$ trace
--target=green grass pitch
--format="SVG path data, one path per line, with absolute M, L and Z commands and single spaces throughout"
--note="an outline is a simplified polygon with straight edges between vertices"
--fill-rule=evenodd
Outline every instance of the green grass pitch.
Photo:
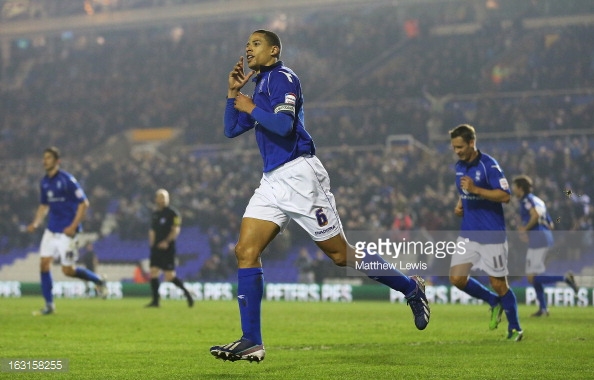
M 42 297 L 0 298 L 0 358 L 69 358 L 68 373 L 0 373 L 0 378 L 34 379 L 47 378 L 78 379 L 422 379 L 594 379 L 594 312 L 592 308 L 571 308 L 553 307 L 549 318 L 529 318 L 535 307 L 520 306 L 520 317 L 525 333 L 524 341 L 514 343 L 505 341 L 506 324 L 505 317 L 498 330 L 488 331 L 488 306 L 433 304 L 430 324 L 424 332 L 416 330 L 410 310 L 406 305 L 383 302 L 323 303 L 263 302 L 263 331 L 267 355 L 263 363 L 225 362 L 213 358 L 208 351 L 211 345 L 231 342 L 240 336 L 237 302 L 223 301 L 199 302 L 190 310 L 183 301 L 163 301 L 160 309 L 144 309 L 148 299 L 132 298 L 121 300 L 77 299 L 57 299 L 57 314 L 49 316 L 32 316 L 32 311 L 42 307 Z

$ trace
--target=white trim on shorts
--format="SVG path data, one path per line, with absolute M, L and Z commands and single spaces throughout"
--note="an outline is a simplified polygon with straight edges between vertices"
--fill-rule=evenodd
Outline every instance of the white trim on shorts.
M 45 229 L 40 246 L 40 258 L 50 257 L 55 258 L 59 257 L 62 266 L 74 266 L 78 258 L 78 254 L 77 241 L 76 237 L 73 238 L 63 233 L 58 233 Z
M 526 274 L 540 274 L 545 272 L 546 270 L 545 262 L 546 256 L 549 250 L 549 247 L 542 247 L 540 248 L 528 248 L 526 255 L 526 267 L 525 265 Z
M 337 210 L 334 196 L 330 190 L 330 182 L 328 174 L 317 156 L 303 155 L 269 172 L 263 174 L 260 185 L 255 191 L 247 206 L 243 218 L 247 217 L 274 222 L 280 227 L 282 233 L 287 227 L 292 218 L 311 236 L 314 241 L 324 241 L 342 233 L 342 225 Z
M 458 252 L 452 256 L 450 268 L 458 265 L 472 263 L 472 269 L 478 269 L 482 270 L 492 277 L 503 277 L 508 275 L 508 244 L 506 240 L 504 243 L 490 244 L 483 244 L 473 241 L 467 241 L 468 239 L 462 237 L 458 237 L 457 242 L 459 243 L 464 242 L 465 251 L 464 255 Z

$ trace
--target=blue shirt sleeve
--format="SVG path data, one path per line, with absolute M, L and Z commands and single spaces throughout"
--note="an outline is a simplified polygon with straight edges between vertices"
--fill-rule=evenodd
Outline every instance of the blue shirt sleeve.
M 265 109 L 258 107 L 253 110 L 251 115 L 262 127 L 271 132 L 280 136 L 288 136 L 294 129 L 296 103 L 300 93 L 298 81 L 293 72 L 285 68 L 281 68 L 280 70 L 271 72 L 267 82 L 269 86 L 268 91 L 270 95 L 269 101 L 270 105 L 270 109 Z
M 84 191 L 76 179 L 71 175 L 67 175 L 69 188 L 68 195 L 70 201 L 79 203 L 83 203 L 87 199 L 86 195 Z
M 269 113 L 257 107 L 252 111 L 252 117 L 259 122 L 262 127 L 272 132 L 281 136 L 286 136 L 290 134 L 293 129 L 293 117 L 290 115 L 283 112 L 275 113 Z
M 226 137 L 232 138 L 242 134 L 247 131 L 253 128 L 253 122 L 251 122 L 249 115 L 244 113 L 240 112 L 234 108 L 234 98 L 228 98 L 226 104 L 224 116 L 224 132 Z
M 488 181 L 492 189 L 499 189 L 504 191 L 509 194 L 511 193 L 508 182 L 503 173 L 499 165 L 496 161 L 492 161 L 487 168 Z
M 533 208 L 534 207 L 532 202 L 531 201 L 528 197 L 524 197 L 520 202 L 520 214 L 523 225 L 527 224 L 530 219 L 530 214 L 529 210 Z

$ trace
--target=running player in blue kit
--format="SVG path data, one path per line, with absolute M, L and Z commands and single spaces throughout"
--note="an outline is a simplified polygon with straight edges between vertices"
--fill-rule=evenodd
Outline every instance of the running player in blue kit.
M 544 201 L 533 193 L 533 181 L 529 176 L 519 175 L 512 180 L 512 192 L 520 201 L 519 210 L 522 224 L 517 228 L 527 240 L 528 246 L 526 257 L 526 273 L 528 280 L 534 287 L 539 305 L 539 310 L 530 316 L 534 317 L 549 316 L 546 298 L 543 285 L 548 283 L 565 282 L 573 289 L 576 296 L 579 290 L 572 272 L 567 272 L 564 276 L 558 275 L 545 275 L 546 268 L 545 260 L 549 250 L 554 245 L 554 239 L 552 231 L 554 224 Z
M 459 289 L 476 298 L 482 299 L 491 306 L 491 320 L 489 326 L 491 330 L 496 329 L 501 319 L 501 315 L 504 310 L 508 321 L 508 332 L 507 339 L 511 341 L 520 341 L 524 335 L 519 323 L 516 296 L 507 281 L 508 269 L 507 264 L 508 248 L 503 208 L 502 204 L 511 201 L 509 185 L 498 162 L 492 157 L 478 150 L 476 146 L 476 133 L 474 127 L 463 123 L 450 131 L 451 145 L 459 160 L 456 164 L 456 186 L 460 196 L 454 211 L 456 215 L 462 217 L 461 229 L 458 241 L 465 241 L 465 253 L 452 255 L 450 271 L 450 282 Z M 481 269 L 489 275 L 490 283 L 496 293 L 490 291 L 478 281 L 469 275 L 472 268 Z
M 326 170 L 315 154 L 314 142 L 304 126 L 303 96 L 299 79 L 295 73 L 280 61 L 281 41 L 275 33 L 264 30 L 257 30 L 251 34 L 246 45 L 246 59 L 250 72 L 244 74 L 244 57 L 240 58 L 229 75 L 226 109 L 224 117 L 225 135 L 232 138 L 253 129 L 263 161 L 263 176 L 244 213 L 235 250 L 238 266 L 238 298 L 243 336 L 232 343 L 210 347 L 210 353 L 217 358 L 230 361 L 245 360 L 258 362 L 264 359 L 265 353 L 261 331 L 261 303 L 264 289 L 263 272 L 260 255 L 267 246 L 293 219 L 308 233 L 322 251 L 338 266 L 352 265 L 347 259 L 354 251 L 345 238 Z M 413 312 L 416 327 L 421 330 L 427 326 L 431 314 L 424 292 L 424 281 L 418 276 L 407 277 L 396 270 L 389 270 L 378 276 L 369 274 L 371 278 L 404 294 Z M 251 78 L 256 87 L 252 98 L 239 91 Z M 383 260 L 378 256 L 366 255 L 360 260 L 376 263 Z
M 40 272 L 42 293 L 47 305 L 38 313 L 45 315 L 54 313 L 55 309 L 52 292 L 53 282 L 50 269 L 54 257 L 60 257 L 62 271 L 65 275 L 96 283 L 97 294 L 105 298 L 107 290 L 103 279 L 93 272 L 83 267 L 75 266 L 78 256 L 76 234 L 82 231 L 81 223 L 89 206 L 89 202 L 82 188 L 75 178 L 69 173 L 60 169 L 60 151 L 55 147 L 51 147 L 44 150 L 43 159 L 43 165 L 46 172 L 40 183 L 40 204 L 37 210 L 33 221 L 27 228 L 29 232 L 33 232 L 43 221 L 48 214 L 48 222 L 40 246 Z

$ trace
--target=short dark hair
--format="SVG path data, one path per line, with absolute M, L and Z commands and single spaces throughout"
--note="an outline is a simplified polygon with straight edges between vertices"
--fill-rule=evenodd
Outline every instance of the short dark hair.
M 57 147 L 53 146 L 51 147 L 49 147 L 44 150 L 44 153 L 49 153 L 53 155 L 56 160 L 60 159 L 61 153 L 60 155 L 60 151 Z
M 277 57 L 278 58 L 280 57 L 282 46 L 280 38 L 277 34 L 271 31 L 262 29 L 261 29 L 254 31 L 252 34 L 256 33 L 264 35 L 267 42 L 272 46 L 278 46 L 279 50 Z
M 514 177 L 512 181 L 512 183 L 521 189 L 526 194 L 531 193 L 533 188 L 533 182 L 531 178 L 529 176 L 525 175 L 519 175 L 515 177 Z
M 467 143 L 471 141 L 472 140 L 476 140 L 476 132 L 473 126 L 472 126 L 468 124 L 460 124 L 453 129 L 449 131 L 450 137 L 452 139 L 459 137 L 463 137 L 461 138 Z

